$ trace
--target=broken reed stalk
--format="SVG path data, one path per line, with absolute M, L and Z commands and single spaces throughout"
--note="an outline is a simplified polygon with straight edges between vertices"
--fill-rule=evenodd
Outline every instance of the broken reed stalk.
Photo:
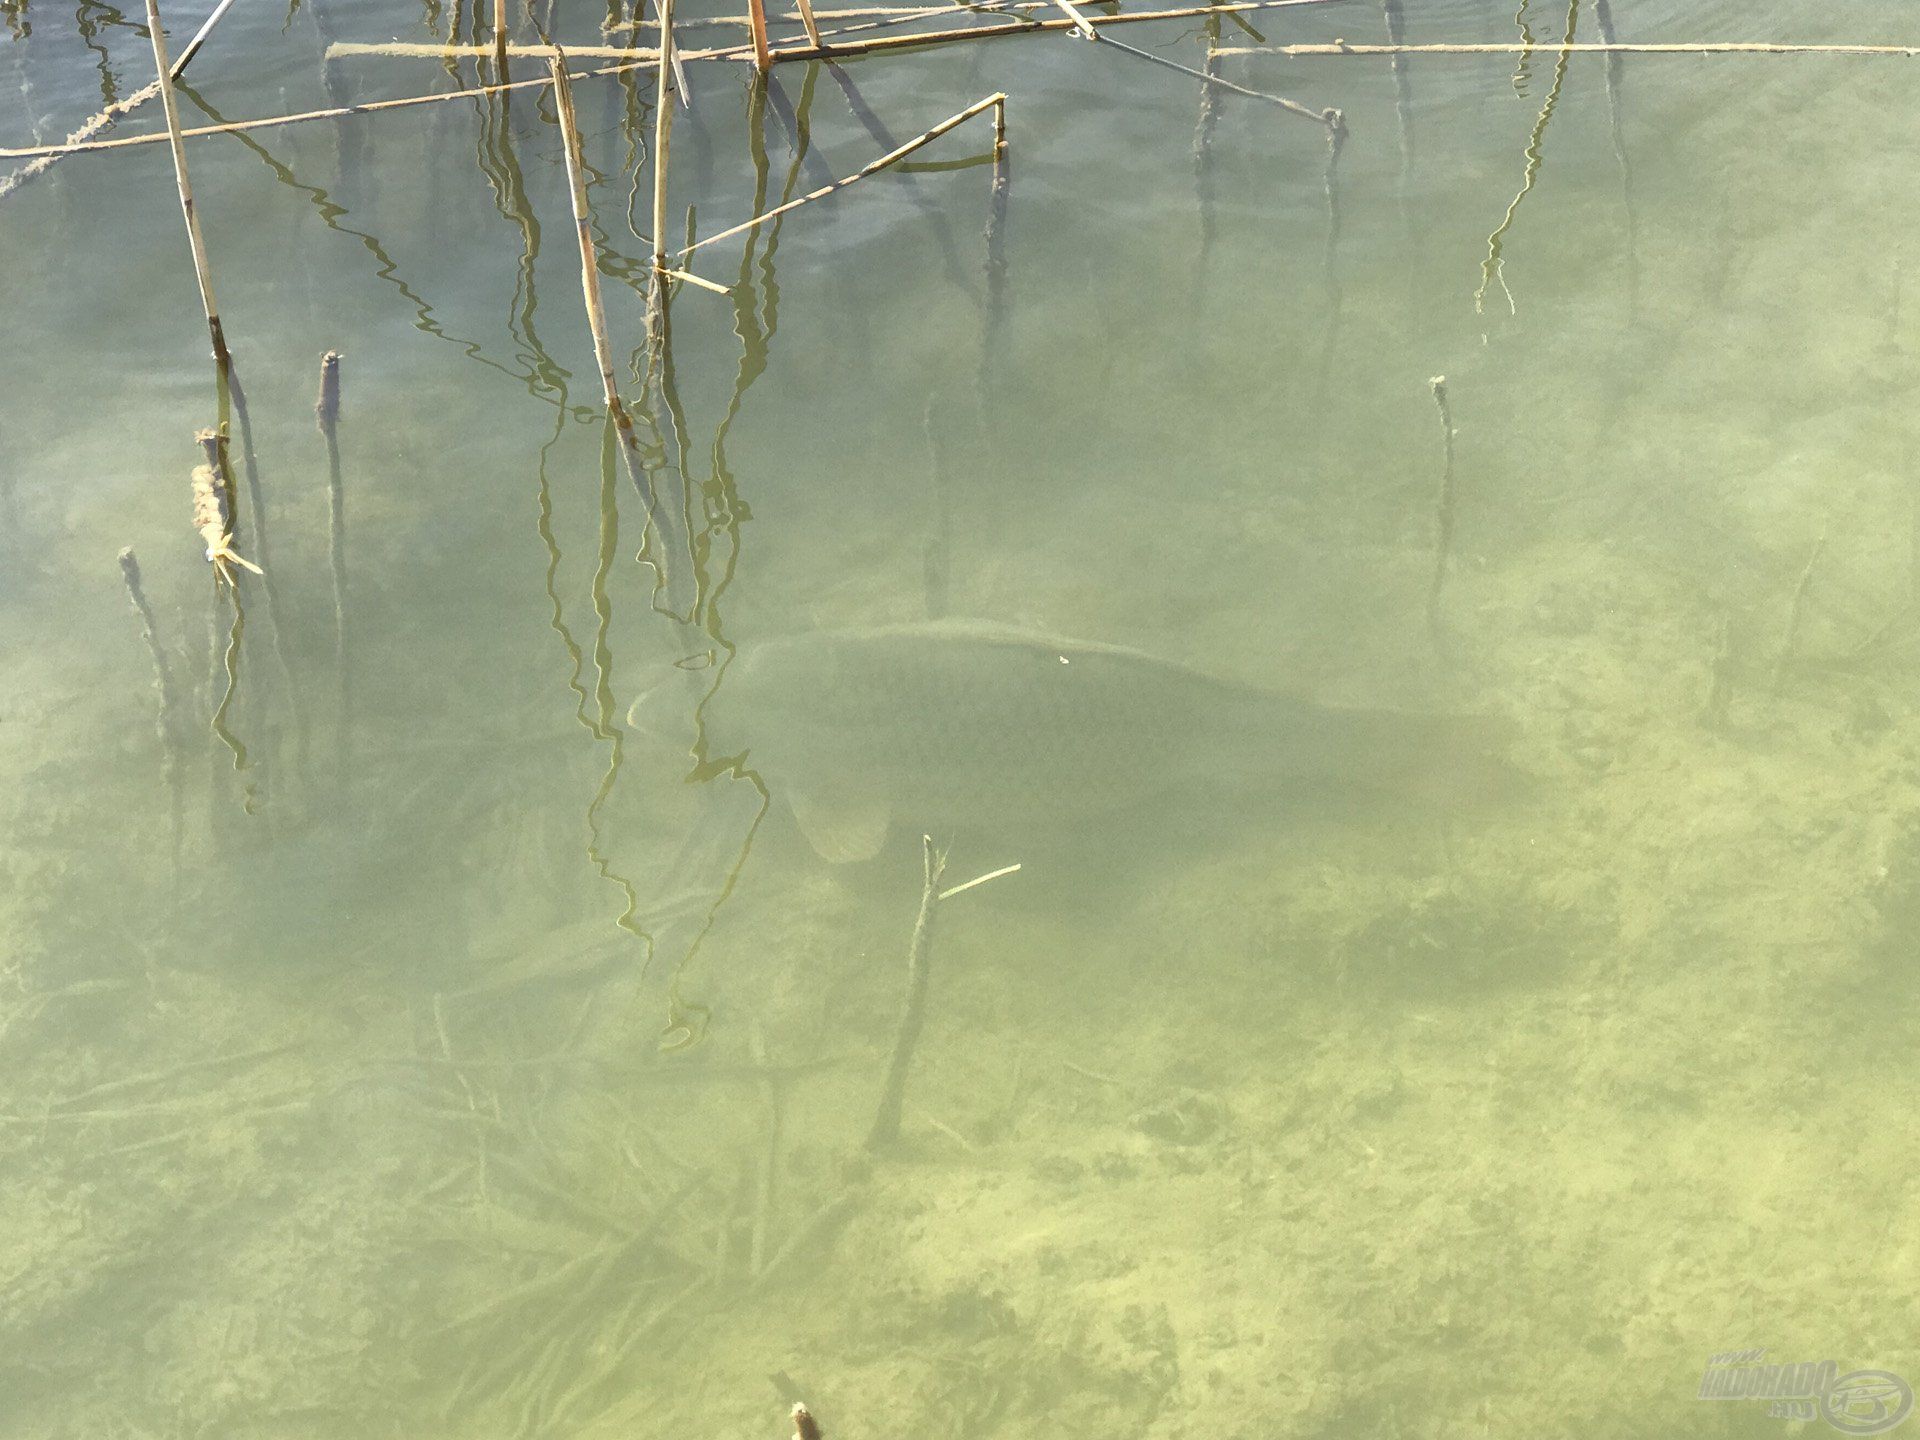
M 665 269 L 666 253 L 667 197 L 668 165 L 672 115 L 670 88 L 674 59 L 673 30 L 673 0 L 660 0 L 659 13 L 660 35 L 660 62 L 657 67 L 656 119 L 653 156 L 654 182 L 652 211 L 653 267 L 656 272 Z
M 218 311 L 209 266 L 188 176 L 177 99 L 174 93 L 164 29 L 156 0 L 146 0 L 146 11 L 175 173 L 177 190 L 188 232 L 199 287 L 215 359 L 224 370 L 231 363 Z
M 866 1143 L 869 1150 L 887 1149 L 898 1141 L 906 1080 L 915 1047 L 924 1025 L 934 919 L 940 896 L 940 883 L 946 864 L 946 853 L 936 849 L 930 836 L 923 836 L 923 891 L 909 949 L 907 989 L 893 1054 L 876 1116 Z
M 789 1415 L 794 1429 L 794 1440 L 822 1440 L 822 1430 L 804 1402 L 795 1402 Z
M 192 472 L 191 483 L 194 524 L 205 546 L 205 557 L 213 566 L 217 578 L 230 586 L 235 582 L 231 566 L 236 564 L 256 574 L 262 573 L 259 566 L 241 556 L 233 548 L 234 531 L 235 493 L 228 457 L 228 438 L 223 432 L 212 429 L 196 431 L 195 439 L 202 447 L 207 460 Z
M 132 94 L 105 107 L 68 135 L 65 146 L 72 147 L 92 138 L 120 118 L 133 112 L 161 93 L 160 81 L 156 79 Z M 171 65 L 170 74 L 175 80 L 181 76 L 235 0 L 221 0 Z M 53 166 L 69 149 L 44 154 L 0 180 L 0 198 Z
M 346 521 L 340 452 L 337 429 L 340 411 L 341 385 L 339 352 L 330 350 L 322 355 L 319 390 L 315 406 L 317 426 L 325 442 L 328 459 L 328 546 L 334 605 L 339 777 L 343 787 L 351 777 L 352 689 L 347 643 L 348 571 L 346 555 Z
M 1456 490 L 1455 459 L 1455 430 L 1451 419 L 1445 376 L 1435 376 L 1428 382 L 1441 419 L 1444 450 L 1444 467 L 1436 505 L 1434 569 L 1427 596 L 1427 623 L 1430 636 L 1437 646 L 1443 643 L 1441 608 L 1442 592 L 1450 560 L 1455 522 Z
M 336 106 L 315 110 L 186 128 L 179 133 L 186 140 L 477 98 L 548 86 L 551 80 L 544 77 Z M 773 64 L 824 58 L 847 58 L 896 48 L 993 38 L 1069 28 L 1067 20 L 1025 20 L 1003 25 L 973 26 L 838 44 L 834 32 L 824 32 L 822 46 L 776 47 L 769 52 Z M 1233 0 L 1229 3 L 1087 17 L 1099 29 L 1119 24 L 1225 15 L 1334 3 L 1330 0 Z M 30 159 L 165 143 L 171 136 L 164 132 L 44 146 L 0 147 L 0 159 Z M 355 55 L 428 56 L 491 55 L 493 47 L 339 42 L 328 47 L 324 58 L 328 61 Z M 616 47 L 576 47 L 572 53 L 595 58 L 619 58 L 624 62 L 574 74 L 570 78 L 581 79 L 620 75 L 655 64 L 657 51 Z M 732 46 L 700 51 L 674 51 L 678 60 L 742 61 L 751 57 L 750 47 Z M 551 46 L 508 46 L 508 54 L 551 55 Z
M 1212 72 L 1195 69 L 1151 52 L 1098 34 L 1090 25 L 1085 32 L 1086 38 L 1102 42 L 1125 53 L 1201 81 L 1206 85 L 1268 103 L 1295 115 L 1344 132 L 1344 124 L 1337 109 L 1315 110 L 1311 107 L 1284 97 L 1239 85 Z M 1215 52 L 1209 50 L 1210 59 Z
M 1630 43 L 1580 42 L 1563 45 L 1548 43 L 1412 44 L 1353 44 L 1339 43 L 1221 47 L 1224 54 L 1277 55 L 1295 58 L 1359 57 L 1409 55 L 1512 55 L 1547 50 L 1602 54 L 1705 55 L 1728 54 L 1886 56 L 1914 57 L 1920 54 L 1920 47 L 1837 44 L 1778 44 L 1767 42 L 1672 43 Z
M 894 164 L 978 114 L 990 108 L 996 111 L 996 146 L 1004 135 L 1004 93 L 998 92 L 983 98 L 925 132 L 866 165 L 853 174 L 838 179 L 732 227 L 697 240 L 678 252 L 683 259 L 697 249 L 741 233 L 805 204 L 826 197 Z

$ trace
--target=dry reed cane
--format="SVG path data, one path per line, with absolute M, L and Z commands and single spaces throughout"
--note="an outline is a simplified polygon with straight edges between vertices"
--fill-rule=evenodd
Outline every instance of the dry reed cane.
M 764 0 L 747 0 L 747 10 L 756 71 L 765 74 L 771 64 Z
M 209 265 L 187 171 L 177 100 L 174 93 L 164 29 L 156 0 L 146 0 L 146 10 L 175 172 L 177 190 L 188 232 L 198 283 L 215 359 L 224 368 L 231 362 L 217 306 Z
M 653 267 L 657 272 L 666 266 L 667 186 L 669 150 L 672 115 L 670 100 L 670 81 L 673 65 L 673 0 L 661 0 L 659 7 L 660 37 L 654 147 L 654 183 L 652 213 Z

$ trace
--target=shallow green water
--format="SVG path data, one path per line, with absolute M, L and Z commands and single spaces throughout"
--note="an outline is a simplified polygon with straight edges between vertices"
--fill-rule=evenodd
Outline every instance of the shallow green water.
M 1409 12 L 1411 41 L 1544 41 L 1531 56 L 1221 60 L 1221 74 L 1346 116 L 1335 164 L 1322 126 L 1059 34 L 780 69 L 761 95 L 742 67 L 698 64 L 672 139 L 672 228 L 710 234 L 815 187 L 998 89 L 1010 97 L 999 201 L 984 118 L 889 174 L 708 249 L 645 350 L 652 76 L 578 84 L 609 318 L 647 482 L 692 531 L 657 530 L 607 436 L 551 99 L 532 91 L 192 141 L 187 151 L 245 411 L 218 393 L 164 145 L 72 156 L 0 202 L 0 1435 L 190 1437 L 779 1435 L 796 1394 L 838 1435 L 1781 1434 L 1767 1402 L 1696 1399 L 1716 1353 L 1920 1375 L 1912 1281 L 1920 1234 L 1910 1159 L 1920 827 L 1911 331 L 1900 268 L 1911 217 L 1911 62 L 1851 57 L 1569 57 L 1551 42 L 1600 38 L 1592 5 L 1455 3 Z M 1329 704 L 1508 716 L 1526 796 L 1461 804 L 1459 772 L 1362 750 L 1317 791 L 1281 802 L 1238 776 L 1100 812 L 1048 787 L 1088 731 L 958 733 L 1031 779 L 1059 824 L 899 815 L 874 859 L 829 865 L 795 824 L 786 779 L 747 755 L 690 756 L 691 702 L 664 736 L 623 720 L 650 688 L 726 686 L 726 658 L 787 635 L 921 621 L 930 609 L 1139 650 Z M 428 39 L 472 18 L 313 0 L 287 16 L 241 2 L 188 73 L 188 124 L 475 85 L 474 61 L 321 57 L 328 40 Z M 132 13 L 0 6 L 0 144 L 52 143 L 152 72 Z M 1617 4 L 1621 40 L 1912 41 L 1899 7 Z M 941 905 L 899 1145 L 867 1149 L 906 983 L 926 824 L 950 851 L 946 882 L 1024 867 Z M 241 477 L 241 618 L 213 587 L 190 516 L 194 429 L 225 417 Z M 1247 16 L 1266 42 L 1383 39 L 1381 9 L 1357 2 Z M 324 349 L 343 351 L 337 535 L 315 396 Z M 1200 67 L 1207 26 L 1183 20 L 1118 29 L 1125 42 Z M 1449 564 L 1429 623 L 1444 460 L 1438 375 L 1456 428 Z M 114 555 L 135 548 L 167 670 L 168 712 Z M 557 7 L 556 35 L 594 44 L 601 16 Z M 870 710 L 877 741 L 926 717 Z

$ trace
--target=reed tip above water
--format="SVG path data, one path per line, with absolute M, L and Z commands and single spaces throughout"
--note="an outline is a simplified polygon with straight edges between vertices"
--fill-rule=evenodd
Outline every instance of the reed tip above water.
M 795 1440 L 821 1440 L 823 1432 L 808 1408 L 804 1403 L 795 1403 L 791 1412 Z
M 341 352 L 329 349 L 321 357 L 321 371 L 320 386 L 315 405 L 316 414 L 319 424 L 323 430 L 329 429 L 337 422 L 340 402 L 340 385 L 339 364 L 342 357 Z

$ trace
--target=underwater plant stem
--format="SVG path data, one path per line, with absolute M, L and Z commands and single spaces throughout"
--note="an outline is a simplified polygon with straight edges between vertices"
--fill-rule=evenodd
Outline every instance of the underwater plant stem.
M 947 855 L 936 849 L 930 836 L 923 836 L 923 891 L 909 949 L 907 989 L 895 1045 L 879 1106 L 866 1143 L 869 1150 L 885 1149 L 898 1142 L 906 1081 L 915 1047 L 924 1026 L 934 922 Z
M 198 284 L 215 359 L 224 368 L 230 364 L 230 358 L 217 306 L 210 269 L 187 171 L 177 98 L 174 94 L 172 76 L 164 29 L 156 0 L 146 0 L 146 11 L 158 77 L 157 81 L 164 108 L 178 194 L 188 232 Z
M 340 352 L 329 350 L 322 355 L 320 386 L 315 408 L 317 424 L 326 445 L 328 460 L 328 548 L 333 593 L 337 703 L 339 784 L 344 788 L 351 780 L 352 732 L 352 682 L 348 648 L 348 569 L 346 551 L 346 517 L 338 429 L 341 391 Z

